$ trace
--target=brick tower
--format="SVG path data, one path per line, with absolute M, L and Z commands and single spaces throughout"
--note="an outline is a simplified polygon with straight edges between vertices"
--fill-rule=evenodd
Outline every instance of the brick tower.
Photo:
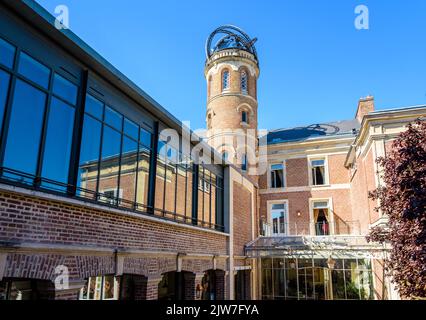
M 247 166 L 247 158 L 251 164 L 248 148 L 257 153 L 257 133 L 258 119 L 257 110 L 258 106 L 257 97 L 257 80 L 259 76 L 259 65 L 256 50 L 254 46 L 256 38 L 252 39 L 240 29 L 234 26 L 228 25 L 217 28 L 211 35 L 206 42 L 206 52 L 205 75 L 207 82 L 207 108 L 206 117 L 208 142 L 228 160 L 245 170 Z M 255 142 L 250 141 L 246 147 L 241 142 L 241 135 L 254 138 Z

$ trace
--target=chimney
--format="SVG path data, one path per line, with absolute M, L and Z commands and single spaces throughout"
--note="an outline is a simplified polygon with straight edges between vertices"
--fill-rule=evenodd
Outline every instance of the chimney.
M 374 97 L 370 95 L 369 96 L 362 98 L 360 98 L 356 114 L 356 119 L 360 122 L 362 122 L 363 117 L 369 113 L 374 111 Z

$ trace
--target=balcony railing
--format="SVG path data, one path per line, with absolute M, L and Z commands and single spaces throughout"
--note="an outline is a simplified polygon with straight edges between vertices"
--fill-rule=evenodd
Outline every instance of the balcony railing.
M 340 235 L 361 235 L 360 225 L 359 221 L 334 221 L 336 222 L 302 223 L 262 223 L 261 232 L 263 236 L 317 236 Z

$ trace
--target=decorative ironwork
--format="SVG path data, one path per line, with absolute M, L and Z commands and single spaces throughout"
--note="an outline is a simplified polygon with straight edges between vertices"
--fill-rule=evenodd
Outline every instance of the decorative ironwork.
M 205 49 L 207 59 L 209 59 L 213 53 L 219 51 L 227 49 L 234 48 L 244 50 L 254 55 L 255 59 L 258 60 L 257 55 L 256 49 L 254 45 L 258 38 L 251 39 L 244 31 L 237 27 L 232 25 L 225 25 L 216 29 L 212 32 L 207 40 Z M 212 48 L 212 43 L 214 39 L 218 35 L 222 35 L 213 47 Z

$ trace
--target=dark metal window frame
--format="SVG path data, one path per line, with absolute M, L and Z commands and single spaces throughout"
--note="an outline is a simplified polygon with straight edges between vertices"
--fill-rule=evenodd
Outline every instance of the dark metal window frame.
M 155 184 L 157 164 L 158 144 L 159 133 L 158 132 L 159 122 L 154 120 L 154 127 L 151 133 L 150 160 L 147 205 L 143 205 L 136 202 L 137 192 L 138 167 L 136 173 L 135 198 L 131 209 L 120 206 L 123 199 L 116 199 L 114 205 L 98 201 L 98 189 L 93 200 L 78 196 L 79 187 L 77 186 L 79 165 L 85 112 L 86 99 L 89 89 L 90 70 L 86 69 L 82 70 L 82 76 L 80 80 L 75 77 L 66 69 L 60 66 L 55 66 L 44 62 L 35 57 L 26 49 L 22 49 L 7 38 L 0 36 L 16 48 L 13 69 L 0 64 L 0 69 L 9 74 L 10 78 L 3 118 L 0 136 L 0 182 L 8 184 L 49 193 L 76 198 L 110 207 L 117 207 L 121 209 L 134 211 L 138 213 L 155 214 Z M 38 148 L 36 175 L 9 169 L 3 167 L 7 137 L 9 130 L 10 120 L 15 89 L 17 78 L 46 94 L 46 100 L 43 118 L 41 139 Z M 67 183 L 62 183 L 41 177 L 48 125 L 48 120 L 52 97 L 74 108 L 74 121 Z M 187 201 L 185 201 L 185 214 L 183 218 L 175 212 L 170 212 L 172 218 L 162 217 L 167 219 L 191 224 L 224 232 L 223 205 L 224 200 L 223 193 L 223 187 L 216 186 L 218 192 L 222 192 L 221 199 L 221 216 L 216 218 L 216 224 L 211 224 L 211 194 L 210 198 L 210 218 L 208 223 L 198 219 L 198 165 L 192 163 L 192 170 L 186 170 L 185 185 L 185 200 L 187 193 L 188 176 L 192 173 L 192 213 L 190 217 L 187 216 Z M 48 68 L 50 72 L 49 87 L 46 89 L 18 73 L 20 51 L 28 55 Z M 77 104 L 73 105 L 53 92 L 53 82 L 55 73 L 60 75 L 78 87 Z M 4 177 L 5 171 L 33 180 L 32 185 Z M 102 124 L 99 157 L 102 153 L 104 125 L 111 127 L 102 120 Z M 62 188 L 67 191 L 60 191 L 42 185 L 42 181 Z M 90 93 L 104 103 L 104 107 L 109 104 L 94 91 L 90 91 Z M 122 126 L 121 136 L 120 169 L 123 146 L 124 129 Z M 137 157 L 139 166 L 140 140 L 140 129 L 139 131 L 138 152 Z M 176 198 L 177 188 L 175 188 L 175 210 L 176 212 Z M 216 198 L 216 210 L 218 210 L 218 194 Z M 98 160 L 98 180 L 99 178 L 100 162 Z M 219 179 L 224 179 L 217 174 L 216 185 Z M 118 191 L 120 184 L 120 172 L 118 178 Z M 142 125 L 134 121 L 141 128 L 147 129 Z M 123 120 L 127 117 L 121 113 Z
M 16 49 L 15 51 L 14 64 L 12 69 L 0 64 L 0 69 L 9 74 L 10 80 L 7 96 L 0 138 L 0 178 L 6 170 L 10 173 L 21 174 L 18 171 L 9 169 L 3 167 L 7 139 L 8 137 L 16 84 L 17 80 L 21 81 L 33 87 L 46 95 L 40 140 L 38 146 L 36 171 L 32 178 L 33 182 L 32 187 L 43 189 L 47 189 L 41 185 L 42 181 L 51 182 L 50 180 L 42 177 L 42 169 L 45 150 L 48 125 L 48 120 L 51 107 L 51 103 L 52 97 L 73 108 L 75 113 L 74 116 L 74 124 L 77 120 L 77 111 L 80 106 L 79 104 L 73 105 L 58 95 L 53 92 L 53 87 L 54 75 L 58 74 L 75 85 L 81 91 L 81 84 L 64 71 L 66 69 L 52 67 L 36 58 L 27 51 L 20 48 L 2 37 L 5 40 L 13 45 Z M 21 51 L 50 70 L 49 84 L 47 89 L 18 73 L 20 56 Z M 70 175 L 70 170 L 68 173 L 68 180 L 66 184 L 57 182 L 57 185 L 69 189 L 70 185 L 69 181 Z M 32 174 L 22 173 L 28 177 Z M 69 170 L 72 162 L 72 156 L 70 162 Z M 23 185 L 29 186 L 27 183 Z

